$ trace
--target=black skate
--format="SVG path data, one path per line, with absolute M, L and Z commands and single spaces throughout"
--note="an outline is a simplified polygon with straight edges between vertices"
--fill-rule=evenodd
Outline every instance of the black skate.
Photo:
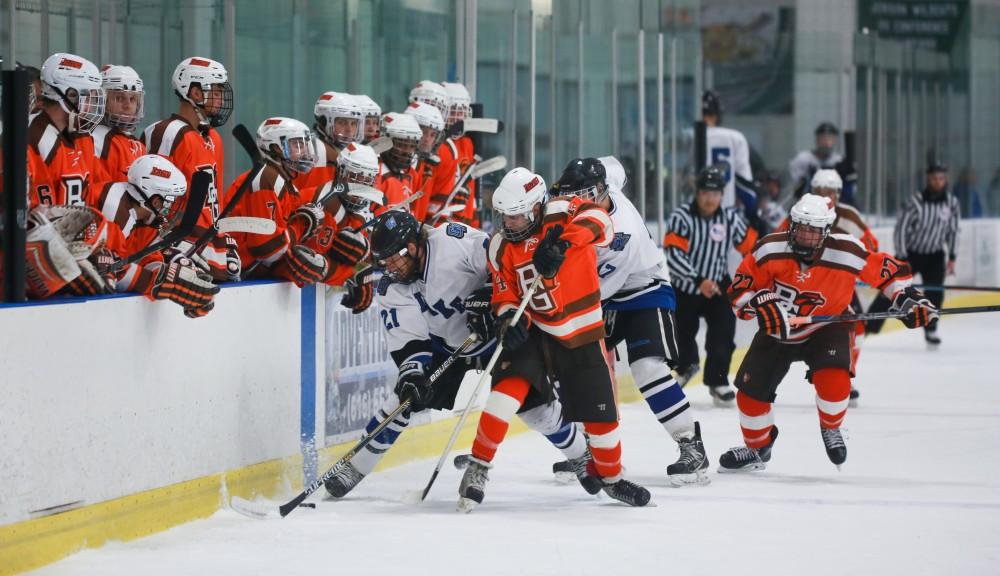
M 778 430 L 777 426 L 772 426 L 770 441 L 767 445 L 759 449 L 750 448 L 745 446 L 731 448 L 720 457 L 718 473 L 726 473 L 747 472 L 765 469 L 771 457 L 771 450 L 778 435 Z
M 690 439 L 682 439 L 677 442 L 680 450 L 680 456 L 677 461 L 667 467 L 667 473 L 672 485 L 676 487 L 694 484 L 706 484 L 710 482 L 706 471 L 709 466 L 700 431 L 700 423 L 695 421 L 695 429 L 694 436 Z
M 847 451 L 842 435 L 839 429 L 829 429 L 821 428 L 821 434 L 828 457 L 832 463 L 836 465 L 839 471 L 842 464 L 846 461 Z
M 646 488 L 619 477 L 619 480 L 613 482 L 603 479 L 602 484 L 603 491 L 614 499 L 634 507 L 642 507 L 649 504 L 651 497 L 650 493 Z
M 858 400 L 860 395 L 858 391 L 852 384 L 849 397 L 849 408 L 856 408 L 858 405 Z
M 727 383 L 722 385 L 709 387 L 709 392 L 715 406 L 720 407 L 732 407 L 735 402 L 735 394 Z
M 588 472 L 587 463 L 593 460 L 588 447 L 586 454 L 581 459 L 567 460 L 553 463 L 552 469 L 556 482 L 563 484 L 570 484 L 578 480 L 582 487 L 590 494 L 596 494 L 601 491 L 602 487 L 598 477 Z M 622 465 L 622 474 L 626 468 Z M 456 457 L 456 466 L 458 466 L 457 461 Z
M 929 327 L 925 328 L 924 333 L 925 337 L 925 341 L 927 345 L 928 349 L 935 350 L 941 343 L 941 339 L 938 335 L 936 325 L 933 328 Z
M 488 480 L 488 471 L 492 466 L 491 464 L 470 456 L 459 489 L 459 495 L 458 510 L 466 513 L 470 512 L 483 501 L 485 492 L 485 485 Z
M 702 370 L 698 364 L 694 364 L 679 369 L 676 371 L 677 375 L 676 379 L 679 385 L 683 388 Z
M 366 476 L 361 473 L 349 462 L 348 462 L 330 479 L 325 482 L 325 487 L 330 496 L 338 499 L 343 497 L 353 489 Z

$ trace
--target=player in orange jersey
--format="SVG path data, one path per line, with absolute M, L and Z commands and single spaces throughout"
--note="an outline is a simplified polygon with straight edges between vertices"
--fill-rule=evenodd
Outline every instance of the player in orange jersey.
M 618 410 L 614 384 L 605 356 L 604 331 L 595 248 L 609 245 L 614 236 L 609 214 L 595 204 L 578 197 L 560 197 L 545 203 L 546 187 L 543 178 L 524 168 L 515 168 L 503 178 L 493 196 L 493 206 L 502 220 L 501 230 L 489 241 L 488 262 L 493 278 L 492 305 L 502 332 L 503 351 L 493 372 L 492 389 L 481 417 L 469 464 L 459 488 L 459 509 L 467 512 L 482 502 L 490 464 L 508 429 L 511 420 L 532 387 L 546 396 L 554 391 L 547 375 L 552 374 L 559 383 L 559 396 L 565 421 L 581 422 L 589 436 L 591 458 L 585 455 L 574 464 L 580 475 L 598 476 L 603 490 L 612 497 L 633 506 L 645 506 L 651 497 L 646 489 L 622 478 L 621 447 L 618 435 Z M 544 277 L 519 322 L 511 324 L 516 309 L 537 275 Z
M 810 323 L 792 326 L 788 316 L 837 315 L 849 310 L 857 278 L 877 288 L 893 301 L 893 310 L 907 312 L 901 320 L 910 328 L 924 326 L 938 317 L 937 311 L 925 296 L 911 286 L 912 276 L 908 266 L 885 253 L 869 252 L 862 243 L 850 235 L 830 233 L 837 218 L 833 200 L 808 193 L 792 207 L 790 230 L 766 235 L 742 261 L 727 292 L 738 317 L 745 319 L 757 318 L 759 328 L 736 375 L 737 403 L 745 446 L 730 449 L 720 457 L 720 472 L 759 470 L 766 466 L 778 433 L 771 410 L 777 388 L 793 362 L 805 361 L 809 368 L 808 377 L 815 387 L 821 434 L 829 459 L 838 467 L 846 460 L 847 450 L 839 429 L 846 415 L 853 372 L 851 352 L 854 327 L 849 323 Z
M 386 197 L 381 209 L 376 211 L 376 215 L 381 214 L 390 206 L 407 199 L 416 192 L 417 174 L 414 166 L 418 144 L 423 134 L 417 121 L 412 115 L 392 112 L 382 116 L 382 135 L 389 137 L 393 144 L 392 148 L 382 155 L 382 165 L 377 185 Z M 412 213 L 413 205 L 403 209 Z
M 444 121 L 439 111 L 436 107 L 420 102 L 411 102 L 404 113 L 413 116 L 417 121 L 423 134 L 418 144 L 417 155 L 418 161 L 415 170 L 416 189 L 423 192 L 423 196 L 412 204 L 411 212 L 418 221 L 427 222 L 427 213 L 431 192 L 429 188 L 433 179 L 433 172 L 439 161 L 436 153 L 440 144 L 444 129 Z
M 444 82 L 443 85 L 448 95 L 449 103 L 448 114 L 445 119 L 449 132 L 453 134 L 445 143 L 448 148 L 448 154 L 455 159 L 456 172 L 458 178 L 467 171 L 475 159 L 476 155 L 472 139 L 463 132 L 459 133 L 455 129 L 456 123 L 471 117 L 471 97 L 465 86 L 459 83 Z M 475 227 L 479 226 L 477 211 L 476 181 L 468 179 L 453 201 L 454 204 L 464 204 L 466 208 L 451 218 L 457 221 L 467 223 Z
M 309 172 L 300 174 L 295 180 L 295 185 L 300 189 L 320 185 L 333 180 L 336 176 L 337 157 L 342 149 L 352 143 L 361 141 L 364 134 L 364 114 L 355 97 L 344 93 L 326 92 L 319 97 L 314 106 L 315 123 L 313 131 L 316 136 L 315 144 L 317 157 L 316 166 Z
M 126 182 L 129 167 L 135 159 L 145 154 L 145 145 L 135 134 L 136 129 L 143 116 L 144 91 L 143 82 L 135 70 L 128 66 L 106 65 L 102 67 L 102 86 L 106 92 L 107 103 L 105 115 L 101 125 L 95 128 L 93 134 L 95 154 L 110 182 Z
M 90 135 L 105 113 L 105 95 L 101 85 L 100 72 L 94 64 L 74 54 L 56 53 L 46 59 L 41 71 L 42 94 L 39 112 L 30 117 L 28 131 L 29 210 L 42 204 L 55 205 L 85 205 L 94 187 L 98 188 L 106 177 L 101 168 L 95 161 L 93 140 Z

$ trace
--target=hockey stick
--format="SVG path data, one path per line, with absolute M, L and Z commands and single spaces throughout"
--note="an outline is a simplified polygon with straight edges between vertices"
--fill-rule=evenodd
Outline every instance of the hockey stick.
M 798 316 L 789 318 L 789 325 L 796 326 L 818 323 L 832 323 L 862 321 L 894 318 L 899 319 L 904 317 L 908 314 L 898 310 L 895 312 L 881 312 L 853 314 L 814 316 Z M 1000 305 L 986 305 L 973 307 L 951 308 L 938 310 L 938 315 L 981 313 L 986 312 L 1000 312 Z
M 988 287 L 964 285 L 914 285 L 915 288 L 925 291 L 933 291 L 956 290 L 969 291 L 992 292 L 1000 292 L 1000 287 Z
M 474 389 L 464 410 L 461 415 L 435 468 L 429 480 L 420 497 L 420 501 L 425 500 L 456 441 L 459 434 L 481 390 L 489 377 L 503 349 L 502 339 L 498 337 L 496 348 Z M 541 281 L 542 277 L 539 273 L 531 283 L 508 326 L 516 324 L 520 319 L 530 301 L 534 297 L 534 293 Z
M 198 171 L 193 174 L 190 188 L 187 195 L 187 202 L 179 224 L 173 227 L 160 241 L 153 243 L 129 256 L 115 262 L 108 268 L 108 272 L 117 272 L 129 265 L 140 260 L 150 254 L 170 247 L 187 237 L 194 229 L 202 212 L 211 182 L 211 176 L 206 172 Z
M 501 120 L 488 118 L 468 118 L 454 123 L 449 129 L 450 136 L 459 136 L 467 132 L 473 132 L 495 134 L 503 133 L 504 128 L 504 124 Z
M 441 208 L 435 215 L 431 221 L 432 226 L 436 225 L 442 216 L 442 211 L 449 206 L 454 199 L 460 189 L 471 179 L 478 179 L 484 175 L 495 171 L 504 169 L 507 164 L 507 159 L 501 155 L 484 160 L 477 159 L 467 168 L 446 199 Z
M 418 191 L 407 198 L 397 203 L 390 206 L 386 209 L 386 212 L 405 207 L 424 196 L 424 191 Z M 351 231 L 356 232 L 360 232 L 375 224 L 379 219 L 379 217 L 375 217 L 356 228 Z
M 235 496 L 230 501 L 230 508 L 237 512 L 256 519 L 263 519 L 274 516 L 275 512 L 282 517 L 286 517 L 307 498 L 332 478 L 361 450 L 366 446 L 386 428 L 396 417 L 410 406 L 410 400 L 406 399 L 374 429 L 348 451 L 324 474 L 305 487 L 303 491 L 286 503 L 275 508 L 271 505 L 263 505 Z M 429 383 L 432 384 L 460 357 L 462 353 L 478 340 L 478 336 L 473 332 L 455 352 L 442 362 L 429 378 Z
M 276 230 L 276 223 L 272 220 L 268 218 L 254 217 L 227 217 L 218 221 L 218 229 L 220 233 L 240 232 L 245 233 L 265 235 L 273 234 Z
M 385 136 L 381 136 L 366 144 L 373 149 L 378 156 L 391 149 L 393 145 L 391 138 Z
M 203 233 L 184 255 L 190 257 L 198 252 L 219 233 L 219 222 L 229 216 L 249 189 L 253 181 L 265 166 L 261 153 L 248 129 L 242 124 L 238 124 L 231 130 L 234 137 L 251 159 L 253 163 L 251 168 L 246 177 L 211 227 Z

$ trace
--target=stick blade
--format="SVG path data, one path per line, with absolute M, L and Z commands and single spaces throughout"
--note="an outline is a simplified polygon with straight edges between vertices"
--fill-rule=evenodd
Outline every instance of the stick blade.
M 276 233 L 276 223 L 268 218 L 252 217 L 228 217 L 219 220 L 218 227 L 220 233 L 225 233 L 238 232 L 262 235 L 270 235 Z
M 392 148 L 393 144 L 390 138 L 385 136 L 381 136 L 372 141 L 368 144 L 376 153 L 380 155 L 386 152 Z
M 230 500 L 229 505 L 230 509 L 244 516 L 257 520 L 264 520 L 282 517 L 279 511 L 274 505 L 262 502 L 251 501 L 234 495 Z
M 470 175 L 471 179 L 477 179 L 485 175 L 496 171 L 505 169 L 507 165 L 507 158 L 501 155 L 487 159 L 481 162 L 474 167 Z

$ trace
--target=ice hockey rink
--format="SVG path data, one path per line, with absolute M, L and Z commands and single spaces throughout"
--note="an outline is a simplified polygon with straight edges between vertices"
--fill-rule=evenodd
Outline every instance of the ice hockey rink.
M 708 487 L 669 488 L 663 467 L 676 458 L 676 448 L 642 403 L 623 405 L 622 438 L 628 477 L 650 487 L 656 507 L 633 510 L 602 497 L 589 497 L 575 484 L 557 485 L 549 471 L 559 454 L 540 437 L 530 432 L 510 438 L 500 449 L 483 504 L 468 516 L 455 511 L 460 473 L 448 464 L 425 503 L 409 503 L 433 469 L 433 460 L 418 461 L 371 476 L 342 502 L 318 500 L 316 509 L 301 509 L 284 519 L 252 520 L 228 510 L 145 539 L 82 552 L 33 573 L 40 575 L 256 575 L 324 573 L 491 574 L 964 574 L 997 574 L 1000 557 L 1000 387 L 996 386 L 1000 352 L 996 315 L 949 316 L 942 324 L 943 347 L 927 352 L 920 331 L 895 330 L 866 341 L 855 385 L 861 390 L 861 405 L 845 421 L 849 458 L 840 472 L 827 459 L 820 438 L 812 391 L 804 379 L 804 366 L 796 365 L 779 390 L 775 420 L 781 431 L 767 471 L 743 475 L 718 475 L 715 470 L 719 453 L 740 442 L 736 409 L 715 409 L 701 385 L 687 388 L 713 464 Z

